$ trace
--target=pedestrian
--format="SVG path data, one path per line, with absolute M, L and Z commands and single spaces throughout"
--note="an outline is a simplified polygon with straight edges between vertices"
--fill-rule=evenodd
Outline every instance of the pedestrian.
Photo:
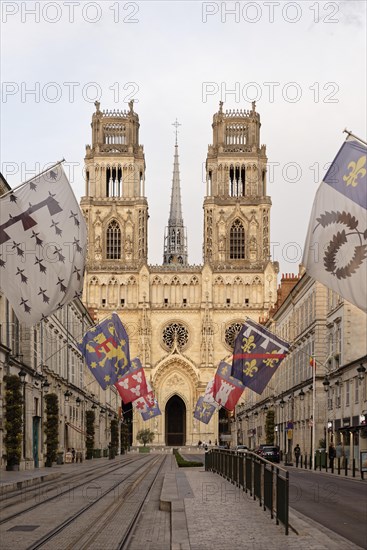
M 301 450 L 299 445 L 298 443 L 294 449 L 294 453 L 296 461 L 296 466 L 298 469 L 300 454 L 301 454 Z
M 333 469 L 334 460 L 336 455 L 336 453 L 334 445 L 331 443 L 328 450 L 329 462 L 329 468 L 332 469 Z
M 75 457 L 76 453 L 75 448 L 73 448 L 71 449 L 72 459 L 72 463 L 76 462 L 75 461 Z

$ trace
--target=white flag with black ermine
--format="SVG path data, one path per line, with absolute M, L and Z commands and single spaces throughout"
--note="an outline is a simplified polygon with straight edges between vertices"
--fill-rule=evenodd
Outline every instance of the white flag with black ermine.
M 0 199 L 0 289 L 8 299 L 19 320 L 27 325 L 33 325 L 82 294 L 87 238 L 86 224 L 72 189 L 61 165 L 59 164 L 48 171 L 36 177 Z

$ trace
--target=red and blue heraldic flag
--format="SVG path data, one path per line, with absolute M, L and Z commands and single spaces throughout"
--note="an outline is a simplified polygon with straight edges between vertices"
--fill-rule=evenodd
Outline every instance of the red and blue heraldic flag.
M 147 389 L 148 393 L 145 395 L 138 398 L 133 401 L 133 407 L 139 411 L 144 421 L 145 421 L 153 417 L 161 414 L 158 404 L 153 391 L 148 381 L 147 384 Z
M 231 375 L 231 366 L 223 361 L 221 360 L 214 378 L 213 391 L 213 396 L 215 401 L 224 408 L 230 411 L 234 410 L 235 406 L 243 393 L 244 387 L 241 381 Z
M 289 349 L 289 344 L 271 332 L 261 325 L 247 318 L 237 337 L 235 342 L 232 366 L 232 376 L 241 381 L 243 385 L 251 389 L 257 393 L 261 394 L 286 355 Z
M 218 409 L 215 405 L 205 402 L 203 396 L 200 396 L 197 402 L 194 412 L 194 418 L 204 423 L 204 424 L 208 424 L 214 413 Z
M 145 375 L 140 359 L 136 357 L 131 362 L 129 370 L 120 378 L 116 381 L 115 386 L 119 393 L 121 398 L 125 404 L 132 402 L 141 397 L 146 395 L 149 392 Z
M 85 359 L 86 364 L 100 385 L 104 390 L 108 387 L 115 384 L 129 369 L 130 365 L 130 361 L 129 342 L 127 333 L 119 317 L 116 313 L 112 314 L 88 331 L 84 336 L 78 347 Z

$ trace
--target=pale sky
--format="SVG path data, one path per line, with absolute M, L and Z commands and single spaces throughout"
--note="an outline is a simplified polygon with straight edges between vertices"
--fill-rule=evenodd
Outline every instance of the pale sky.
M 271 227 L 272 259 L 280 262 L 280 272 L 298 272 L 312 203 L 327 163 L 332 161 L 345 137 L 344 127 L 366 140 L 366 2 L 351 1 L 250 2 L 155 2 L 81 1 L 1 2 L 1 122 L 1 171 L 11 186 L 16 186 L 50 163 L 65 158 L 69 164 L 71 184 L 78 199 L 84 194 L 83 165 L 86 144 L 91 142 L 90 124 L 96 98 L 100 100 L 102 109 L 125 109 L 130 98 L 135 100 L 134 109 L 140 117 L 140 142 L 144 145 L 146 164 L 146 193 L 149 204 L 149 263 L 162 263 L 164 228 L 168 222 L 174 150 L 174 129 L 171 125 L 177 117 L 180 123 L 179 144 L 183 217 L 188 233 L 189 263 L 202 264 L 203 202 L 205 191 L 205 162 L 208 144 L 212 143 L 212 118 L 222 98 L 225 109 L 249 108 L 255 98 L 262 122 L 261 143 L 268 145 L 268 194 L 272 197 Z

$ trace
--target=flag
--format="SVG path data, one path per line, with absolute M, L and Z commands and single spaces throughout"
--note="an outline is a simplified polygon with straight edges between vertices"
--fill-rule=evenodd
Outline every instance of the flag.
M 272 333 L 261 325 L 247 318 L 236 339 L 235 342 L 232 366 L 232 375 L 243 383 L 247 387 L 259 394 L 261 394 L 286 355 L 289 348 L 289 344 Z
M 104 390 L 108 387 L 115 384 L 129 369 L 130 363 L 129 342 L 127 333 L 117 313 L 113 313 L 88 331 L 84 336 L 78 347 L 83 356 L 88 367 L 98 382 Z
M 141 412 L 141 415 L 144 421 L 146 421 L 156 416 L 161 415 L 161 411 L 160 411 L 158 403 L 156 399 L 154 401 L 154 405 L 152 406 L 146 411 Z
M 367 194 L 366 171 L 366 146 L 356 141 L 347 139 L 336 156 L 317 191 L 311 214 L 302 261 L 309 275 L 337 293 L 345 299 L 364 311 L 367 311 Z
M 36 177 L 22 186 L 0 199 L 0 289 L 9 301 L 19 321 L 27 325 L 33 325 L 82 294 L 87 238 L 86 224 L 73 192 L 61 164 Z
M 203 398 L 203 402 L 208 403 L 212 405 L 217 409 L 221 408 L 220 407 L 216 401 L 215 401 L 213 393 L 214 385 L 214 379 L 213 379 L 208 382 Z
M 134 400 L 132 404 L 134 408 L 140 412 L 142 415 L 143 411 L 144 413 L 148 412 L 149 409 L 154 406 L 155 402 L 155 398 L 154 393 L 148 381 L 147 384 L 147 391 L 146 395 L 140 397 Z
M 204 424 L 208 424 L 210 420 L 214 413 L 217 409 L 215 405 L 205 402 L 203 396 L 200 396 L 197 402 L 194 412 L 194 418 L 204 423 Z
M 145 396 L 148 392 L 147 384 L 144 371 L 139 358 L 134 358 L 131 362 L 129 370 L 120 378 L 116 381 L 115 385 L 124 403 L 129 403 L 134 401 L 140 397 Z
M 214 398 L 217 403 L 229 411 L 234 410 L 235 406 L 240 398 L 244 389 L 244 385 L 238 379 L 231 376 L 231 366 L 223 361 L 219 365 L 214 378 L 213 393 Z
M 310 365 L 312 368 L 316 368 L 316 362 L 314 358 L 315 357 L 310 356 L 310 360 L 309 361 Z

